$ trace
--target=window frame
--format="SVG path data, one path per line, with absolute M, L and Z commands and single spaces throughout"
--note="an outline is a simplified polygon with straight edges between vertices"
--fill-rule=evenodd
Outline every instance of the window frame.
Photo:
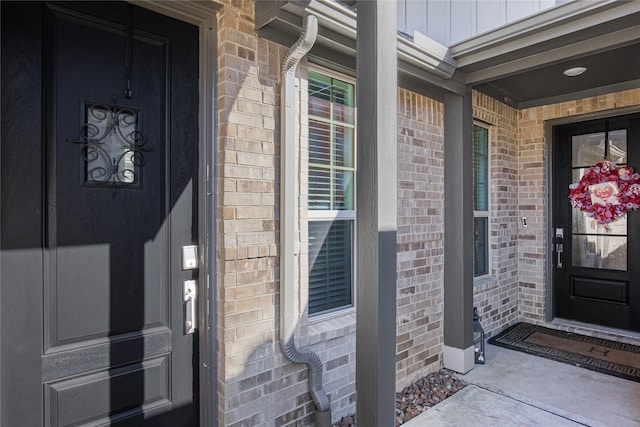
M 307 203 L 305 207 L 307 215 L 307 224 L 315 221 L 351 221 L 351 302 L 347 304 L 310 314 L 308 301 L 310 288 L 309 278 L 312 267 L 309 263 L 306 276 L 307 284 L 307 313 L 309 321 L 313 322 L 326 320 L 355 312 L 356 298 L 357 247 L 356 242 L 356 211 L 357 207 L 356 196 L 357 150 L 357 105 L 354 104 L 353 137 L 353 168 L 346 168 L 353 171 L 353 183 L 352 187 L 353 197 L 351 210 L 337 209 L 310 209 L 309 204 L 309 184 L 307 180 Z M 339 80 L 354 86 L 354 103 L 355 104 L 355 79 L 349 76 L 341 74 L 315 64 L 309 64 L 308 71 L 318 73 L 330 78 Z M 307 106 L 305 111 L 307 122 L 307 129 L 310 129 L 310 120 L 318 118 L 309 114 L 308 104 L 310 101 L 309 90 L 307 86 Z M 310 166 L 319 166 L 310 161 L 307 153 L 305 172 L 308 180 L 310 173 Z M 344 125 L 344 122 L 320 117 L 319 121 L 332 125 L 337 124 Z M 345 170 L 344 167 L 336 167 L 332 165 L 326 170 Z M 308 248 L 310 243 L 307 231 L 306 243 Z M 332 139 L 330 151 L 334 152 L 334 144 Z M 333 200 L 330 200 L 330 206 L 333 207 Z M 307 75 L 307 84 L 308 86 L 308 73 Z
M 485 273 L 476 275 L 475 269 L 476 261 L 476 253 L 474 249 L 473 259 L 473 268 L 474 280 L 482 279 L 491 277 L 492 273 L 491 228 L 491 171 L 492 167 L 491 158 L 491 129 L 490 125 L 476 121 L 473 122 L 474 132 L 476 127 L 486 130 L 487 155 L 486 158 L 487 165 L 486 169 L 487 173 L 486 181 L 487 191 L 487 210 L 476 210 L 475 201 L 473 206 L 474 230 L 474 237 L 475 235 L 475 218 L 486 218 L 487 229 L 485 242 L 487 259 L 487 272 Z M 474 195 L 476 191 L 475 174 L 475 148 L 474 146 L 473 159 L 474 168 L 473 173 L 474 180 L 473 187 Z M 475 237 L 474 238 L 474 248 L 475 250 Z M 473 142 L 475 147 L 475 136 Z

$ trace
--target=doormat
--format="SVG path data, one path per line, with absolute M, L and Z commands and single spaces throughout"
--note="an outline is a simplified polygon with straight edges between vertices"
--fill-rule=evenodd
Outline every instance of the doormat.
M 603 373 L 635 381 L 640 383 L 640 346 L 612 341 L 594 337 L 581 335 L 570 332 L 555 330 L 527 323 L 518 323 L 488 340 L 490 344 L 527 353 Z

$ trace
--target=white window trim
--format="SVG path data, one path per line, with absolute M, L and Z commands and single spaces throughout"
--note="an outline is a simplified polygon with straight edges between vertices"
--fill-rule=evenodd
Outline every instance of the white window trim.
M 491 176 L 492 170 L 492 158 L 491 127 L 487 124 L 482 122 L 474 121 L 473 125 L 486 129 L 487 133 L 487 178 L 488 206 L 486 211 L 479 211 L 473 210 L 474 218 L 487 218 L 487 262 L 488 272 L 485 274 L 477 276 L 474 275 L 474 281 L 481 281 L 492 277 L 492 262 L 491 237 L 491 217 L 492 195 L 491 186 L 492 188 L 492 180 Z M 475 262 L 475 254 L 474 256 L 474 264 Z
M 351 296 L 351 304 L 341 307 L 312 314 L 308 313 L 308 303 L 307 306 L 307 315 L 309 323 L 318 323 L 354 314 L 356 310 L 357 250 L 357 234 L 356 211 L 357 207 L 356 192 L 356 181 L 358 161 L 357 156 L 357 124 L 358 116 L 356 103 L 354 110 L 354 122 L 353 126 L 354 150 L 353 154 L 354 162 L 353 172 L 354 174 L 353 192 L 354 196 L 353 205 L 353 210 L 323 210 L 309 209 L 307 204 L 305 207 L 307 215 L 307 223 L 314 221 L 320 221 L 347 220 L 352 222 L 352 247 Z M 308 71 L 313 71 L 345 82 L 356 86 L 355 79 L 349 76 L 341 74 L 320 65 L 309 63 Z M 307 159 L 305 163 L 306 167 L 305 172 L 308 176 L 310 164 Z M 307 277 L 307 289 L 309 288 L 308 277 L 311 266 L 308 266 Z M 307 123 L 311 116 L 308 113 L 308 109 L 306 109 Z M 309 244 L 308 235 L 307 236 L 307 245 Z M 307 103 L 309 101 L 307 91 Z
M 344 210 L 308 210 L 308 219 L 313 221 L 328 220 L 356 220 L 356 210 L 350 210 L 346 211 Z

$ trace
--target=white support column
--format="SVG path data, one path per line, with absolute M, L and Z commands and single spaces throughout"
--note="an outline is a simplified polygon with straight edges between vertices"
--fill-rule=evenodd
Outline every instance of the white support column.
M 395 360 L 396 338 L 396 245 L 397 223 L 397 49 L 396 45 L 397 25 L 397 5 L 395 1 L 358 1 L 357 34 L 357 105 L 358 109 L 357 150 L 358 159 L 356 200 L 357 204 L 357 296 L 356 381 L 358 426 L 385 427 L 395 425 Z

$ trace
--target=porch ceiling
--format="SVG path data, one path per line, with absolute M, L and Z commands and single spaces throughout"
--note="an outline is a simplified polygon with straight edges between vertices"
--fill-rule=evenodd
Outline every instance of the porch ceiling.
M 591 96 L 640 86 L 640 1 L 599 0 L 570 2 L 448 47 L 443 46 L 418 33 L 412 37 L 398 36 L 398 56 L 399 84 L 440 100 L 446 92 L 462 93 L 465 84 L 517 108 L 523 108 Z M 300 31 L 303 16 L 310 13 L 319 14 L 320 32 L 318 44 L 309 54 L 319 62 L 353 75 L 355 68 L 356 10 L 343 3 L 329 0 L 289 1 L 262 1 L 256 2 L 256 28 L 262 36 L 287 45 L 291 44 Z M 577 77 L 565 77 L 562 71 L 577 66 L 587 67 L 587 72 Z
M 464 73 L 466 83 L 481 91 L 518 108 L 523 108 L 585 97 L 629 88 L 640 87 L 640 2 L 572 2 L 450 47 L 450 51 L 457 63 L 457 70 Z M 587 71 L 579 77 L 569 77 L 562 74 L 564 70 L 579 66 L 586 67 Z
M 474 86 L 474 88 L 515 107 L 523 108 L 591 96 L 640 86 L 640 43 L 635 43 L 628 46 L 607 50 L 588 55 L 564 59 L 539 68 L 522 71 L 516 74 L 500 77 Z M 563 75 L 564 70 L 577 66 L 586 67 L 587 71 L 580 76 L 570 77 Z

